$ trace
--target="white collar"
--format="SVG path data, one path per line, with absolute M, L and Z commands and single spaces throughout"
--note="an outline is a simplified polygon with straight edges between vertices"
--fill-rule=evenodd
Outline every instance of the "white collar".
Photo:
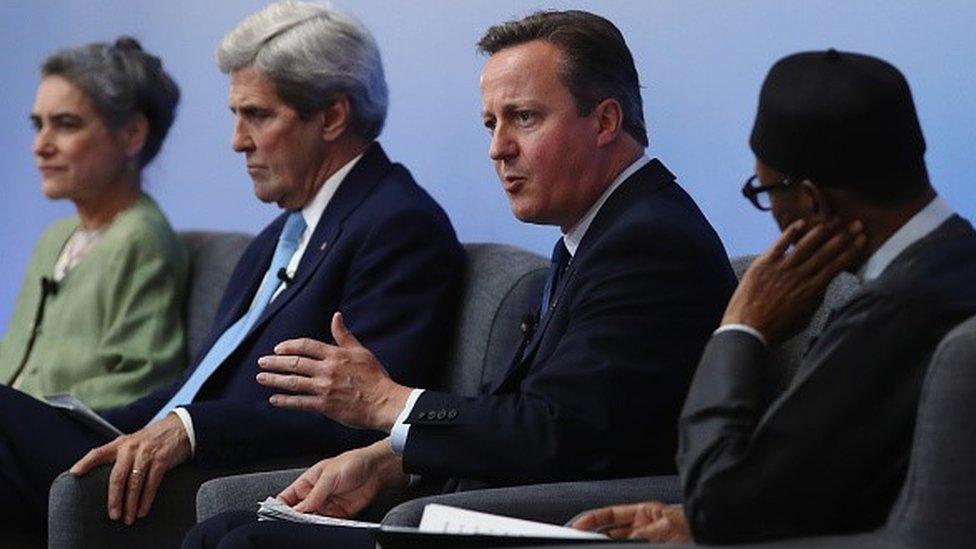
M 311 201 L 302 208 L 301 213 L 306 223 L 307 227 L 303 235 L 309 235 L 313 233 L 324 211 L 335 194 L 340 184 L 365 153 L 361 153 L 340 168 L 325 180 Z
M 909 246 L 928 235 L 954 214 L 952 208 L 940 197 L 936 197 L 904 224 L 878 248 L 858 271 L 857 276 L 864 283 L 878 278 L 891 262 Z
M 614 180 L 579 221 L 563 235 L 564 243 L 571 256 L 574 256 L 579 245 L 589 227 L 603 205 L 614 191 L 627 179 L 650 162 L 650 158 L 643 153 L 638 159 L 618 174 Z

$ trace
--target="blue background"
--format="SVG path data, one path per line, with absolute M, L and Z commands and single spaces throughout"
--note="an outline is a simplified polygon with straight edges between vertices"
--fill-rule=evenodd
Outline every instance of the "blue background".
M 970 178 L 976 169 L 976 2 L 956 1 L 716 1 L 705 0 L 552 2 L 500 0 L 348 0 L 335 3 L 359 16 L 376 36 L 382 52 L 391 96 L 388 122 L 381 140 L 391 157 L 407 165 L 421 184 L 445 207 L 463 241 L 498 241 L 516 244 L 547 255 L 558 230 L 521 224 L 513 218 L 487 157 L 488 137 L 480 122 L 479 73 L 484 60 L 473 46 L 489 25 L 542 8 L 585 8 L 608 17 L 620 27 L 633 52 L 641 78 L 651 142 L 649 155 L 660 157 L 699 204 L 718 231 L 730 254 L 754 253 L 765 248 L 777 232 L 770 218 L 752 209 L 739 195 L 740 184 L 752 171 L 753 160 L 746 143 L 762 78 L 775 59 L 794 51 L 835 47 L 878 55 L 898 65 L 911 83 L 927 142 L 929 171 L 938 190 L 967 219 L 976 213 Z M 276 207 L 255 200 L 241 158 L 230 149 L 231 118 L 226 106 L 227 83 L 213 62 L 213 50 L 223 35 L 265 2 L 246 0 L 0 0 L 0 72 L 3 76 L 0 131 L 0 330 L 5 329 L 33 244 L 47 223 L 74 212 L 71 203 L 47 201 L 39 192 L 39 180 L 30 151 L 32 135 L 28 121 L 42 59 L 59 48 L 131 33 L 161 59 L 184 91 L 178 117 L 160 156 L 144 173 L 144 187 L 156 197 L 177 229 L 204 228 L 256 232 L 276 214 Z

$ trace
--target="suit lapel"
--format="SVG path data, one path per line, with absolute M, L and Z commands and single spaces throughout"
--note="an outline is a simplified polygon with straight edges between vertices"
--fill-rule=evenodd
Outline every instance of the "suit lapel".
M 535 356 L 553 317 L 558 309 L 566 306 L 563 297 L 575 276 L 577 268 L 589 250 L 590 245 L 617 219 L 619 211 L 629 207 L 632 200 L 627 196 L 636 192 L 651 193 L 673 182 L 675 178 L 658 159 L 652 159 L 649 163 L 633 174 L 613 192 L 600 209 L 583 238 L 567 269 L 555 290 L 549 311 L 544 312 L 539 325 L 522 353 L 517 354 L 506 373 L 494 383 L 492 392 L 496 393 L 503 389 L 507 382 L 514 379 L 521 371 L 530 367 L 535 361 Z
M 214 338 L 211 344 L 231 325 L 247 312 L 262 281 L 275 249 L 278 237 L 284 224 L 285 215 L 281 215 L 271 223 L 274 228 L 271 232 L 274 237 L 265 239 L 259 244 L 260 249 L 254 252 L 262 268 L 252 268 L 242 276 L 241 284 L 233 284 L 239 290 L 225 316 L 217 320 L 219 324 L 214 327 L 211 332 Z
M 561 305 L 561 298 L 575 271 L 573 262 L 571 261 L 566 271 L 561 277 L 553 295 L 549 310 L 541 318 L 538 325 L 527 342 L 523 344 L 525 336 L 519 346 L 514 357 L 504 375 L 494 381 L 491 393 L 495 393 L 502 389 L 506 382 L 514 377 L 518 372 L 532 363 L 544 334 L 555 312 Z
M 341 183 L 334 196 L 324 211 L 320 220 L 311 237 L 296 271 L 294 279 L 265 309 L 251 331 L 258 329 L 295 297 L 308 282 L 333 248 L 341 233 L 343 224 L 346 220 L 372 191 L 384 174 L 390 170 L 391 163 L 378 143 L 374 143 Z

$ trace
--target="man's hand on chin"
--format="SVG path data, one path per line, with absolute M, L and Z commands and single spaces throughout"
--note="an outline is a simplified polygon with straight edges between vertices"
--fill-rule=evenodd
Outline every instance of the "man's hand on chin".
M 137 518 L 143 518 L 148 514 L 164 474 L 174 467 L 189 460 L 191 453 L 190 442 L 181 421 L 173 412 L 162 419 L 132 434 L 120 436 L 111 442 L 90 451 L 70 468 L 70 473 L 76 476 L 84 475 L 97 466 L 114 462 L 109 478 L 107 506 L 109 516 L 113 521 L 123 517 L 126 525 L 132 525 Z
M 774 345 L 790 337 L 806 324 L 823 299 L 827 286 L 843 270 L 851 268 L 864 252 L 867 241 L 862 222 L 856 221 L 844 226 L 836 218 L 808 229 L 804 221 L 796 221 L 785 229 L 778 240 L 764 253 L 755 259 L 744 274 L 729 303 L 721 324 L 744 324 L 758 330 L 770 345 Z
M 332 458 L 323 460 L 312 466 L 276 497 L 299 512 L 346 518 L 352 518 L 368 505 L 383 488 L 398 486 L 405 486 L 410 478 L 402 471 L 402 458 L 391 451 L 388 440 L 381 440 L 369 446 L 349 451 Z

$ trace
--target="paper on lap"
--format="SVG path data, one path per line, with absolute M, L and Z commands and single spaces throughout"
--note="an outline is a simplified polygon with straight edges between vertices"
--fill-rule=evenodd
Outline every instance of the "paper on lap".
M 259 503 L 258 515 L 260 520 L 279 520 L 307 524 L 313 524 L 359 528 L 379 528 L 379 523 L 366 522 L 306 513 L 297 512 L 290 506 L 283 502 L 269 496 L 267 499 Z
M 67 393 L 60 393 L 44 396 L 44 401 L 51 406 L 63 410 L 69 415 L 85 424 L 96 431 L 111 438 L 119 436 L 123 434 L 120 430 L 104 419 L 75 397 Z
M 606 536 L 592 532 L 587 532 L 549 524 L 480 512 L 439 504 L 429 504 L 425 506 L 420 525 L 415 531 L 425 533 L 549 538 L 607 540 Z M 381 527 L 379 523 L 360 521 L 298 512 L 285 503 L 269 496 L 267 499 L 259 503 L 258 515 L 260 520 L 280 520 L 298 523 L 373 529 Z
M 608 539 L 604 535 L 538 522 L 473 511 L 439 504 L 427 504 L 425 508 L 418 531 L 422 532 L 456 534 L 478 534 L 482 535 L 582 539 Z

